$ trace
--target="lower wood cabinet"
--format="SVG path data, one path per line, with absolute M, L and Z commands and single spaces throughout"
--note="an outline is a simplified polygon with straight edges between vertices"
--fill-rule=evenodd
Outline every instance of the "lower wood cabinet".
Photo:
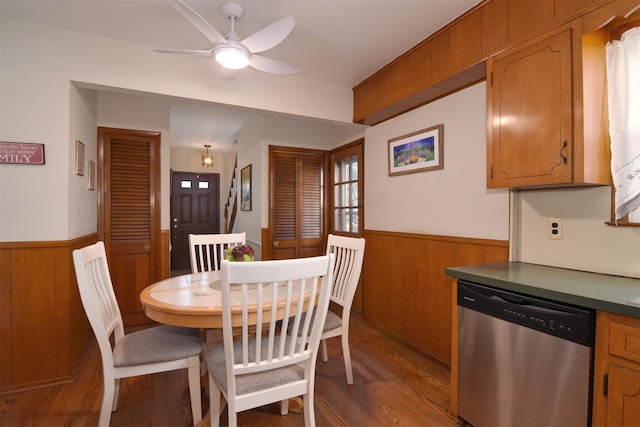
M 640 424 L 640 319 L 603 312 L 598 312 L 596 328 L 596 349 L 594 373 L 593 412 L 593 426 L 631 426 Z

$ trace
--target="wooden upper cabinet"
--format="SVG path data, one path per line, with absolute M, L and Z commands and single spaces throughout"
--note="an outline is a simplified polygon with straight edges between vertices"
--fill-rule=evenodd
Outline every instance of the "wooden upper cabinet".
M 582 14 L 586 11 L 610 2 L 614 0 L 555 0 L 555 21 L 559 22 L 565 19 L 573 17 Z
M 431 71 L 432 81 L 436 82 L 445 78 L 451 73 L 450 58 L 451 51 L 450 46 L 450 31 L 448 28 L 434 36 L 430 43 L 431 45 Z
M 572 71 L 571 30 L 567 30 L 523 48 L 507 52 L 488 62 L 487 139 L 488 158 L 487 183 L 489 188 L 526 186 L 571 183 L 573 138 L 572 131 Z
M 638 0 L 492 0 L 483 2 L 397 58 L 393 62 L 353 88 L 354 96 L 354 108 L 353 121 L 357 123 L 375 124 L 430 101 L 444 94 L 440 85 L 448 86 L 460 80 L 460 74 L 472 69 L 481 62 L 502 53 L 504 49 L 516 48 L 548 32 L 570 24 L 570 20 L 582 20 L 582 31 L 586 33 L 596 30 L 608 22 L 612 16 L 623 16 L 638 5 Z M 464 82 L 450 90 L 456 90 L 472 82 Z M 436 97 L 434 91 L 440 91 Z
M 408 69 L 407 84 L 410 94 L 412 94 L 428 86 L 432 80 L 431 71 L 431 63 L 432 59 L 431 54 L 431 47 L 430 43 L 423 42 L 414 48 L 410 55 L 407 55 L 406 59 Z
M 513 43 L 522 40 L 525 36 L 529 36 L 549 28 L 554 24 L 554 0 L 507 0 L 508 16 L 508 31 L 509 43 Z M 500 2 L 506 0 L 493 0 Z
M 580 20 L 576 20 L 541 35 L 524 44 L 508 50 L 487 61 L 487 187 L 492 188 L 532 188 L 592 185 L 610 185 L 608 124 L 602 100 L 605 99 L 604 50 L 608 39 L 605 30 L 583 36 L 580 31 Z
M 481 9 L 482 23 L 482 52 L 483 56 L 489 56 L 508 46 L 508 19 L 507 4 L 506 0 L 495 0 L 485 4 Z
M 478 9 L 451 25 L 450 33 L 450 59 L 451 71 L 455 72 L 464 69 L 477 62 L 482 58 L 482 11 Z

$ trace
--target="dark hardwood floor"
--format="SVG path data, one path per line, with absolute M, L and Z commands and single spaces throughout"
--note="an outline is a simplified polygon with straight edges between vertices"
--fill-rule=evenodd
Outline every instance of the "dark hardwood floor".
M 318 361 L 316 373 L 315 406 L 317 426 L 455 426 L 461 424 L 448 414 L 449 398 L 449 372 L 447 367 L 420 354 L 381 333 L 357 315 L 352 315 L 350 336 L 354 376 L 354 386 L 347 386 L 339 338 L 328 340 L 329 362 Z M 4 427 L 23 426 L 97 426 L 102 387 L 101 364 L 97 345 L 92 345 L 83 360 L 73 383 L 14 394 L 0 396 L 0 425 Z M 122 380 L 118 410 L 112 414 L 111 426 L 186 426 L 190 424 L 190 413 L 186 381 L 186 370 L 132 378 Z M 274 404 L 239 414 L 238 423 L 243 426 L 304 426 L 303 413 L 291 413 L 281 417 L 278 405 Z M 226 410 L 221 420 L 221 426 L 227 426 Z M 203 406 L 207 409 L 207 394 L 203 392 Z

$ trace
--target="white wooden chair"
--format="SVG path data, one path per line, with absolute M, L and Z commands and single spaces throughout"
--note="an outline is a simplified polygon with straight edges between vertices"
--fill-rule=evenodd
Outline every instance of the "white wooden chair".
M 229 247 L 246 244 L 246 232 L 239 233 L 217 234 L 189 234 L 190 257 L 192 273 L 197 273 L 205 271 L 215 271 L 220 270 L 220 264 L 225 256 L 225 250 Z
M 98 243 L 73 251 L 74 264 L 81 300 L 97 341 L 102 357 L 104 388 L 99 420 L 99 427 L 109 427 L 111 412 L 117 410 L 120 379 L 130 377 L 187 368 L 188 372 L 190 395 L 194 425 L 202 419 L 200 387 L 200 365 L 201 343 L 198 330 L 166 326 L 153 327 L 125 335 L 121 314 L 113 289 L 103 242 Z M 113 348 L 110 340 L 113 335 Z
M 336 259 L 333 272 L 333 285 L 331 295 L 331 301 L 343 307 L 341 316 L 332 311 L 328 313 L 321 338 L 322 350 L 322 358 L 324 362 L 328 361 L 328 354 L 326 344 L 326 339 L 338 336 L 342 336 L 342 348 L 348 385 L 353 385 L 353 377 L 349 343 L 349 324 L 351 308 L 362 269 L 365 245 L 365 239 L 340 236 L 329 234 L 327 245 L 327 254 L 333 253 Z
M 321 332 L 328 309 L 332 280 L 334 255 L 275 261 L 241 262 L 222 261 L 221 276 L 223 326 L 223 338 L 224 344 L 206 348 L 204 354 L 209 373 L 211 426 L 219 426 L 220 392 L 225 397 L 228 407 L 229 427 L 236 426 L 238 412 L 303 395 L 303 406 L 305 426 L 315 426 L 314 398 L 315 367 Z M 291 339 L 286 329 L 279 326 L 290 322 L 294 331 L 299 332 L 300 340 Z M 314 316 L 302 316 L 308 307 L 314 307 Z M 278 301 L 277 315 L 271 308 L 273 299 Z M 240 304 L 243 309 L 232 312 L 232 306 Z M 297 304 L 305 298 L 309 299 L 307 304 Z

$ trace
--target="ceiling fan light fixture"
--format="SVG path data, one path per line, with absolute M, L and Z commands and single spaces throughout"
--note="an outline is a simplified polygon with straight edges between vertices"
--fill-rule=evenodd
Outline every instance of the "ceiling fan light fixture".
M 202 156 L 201 165 L 208 167 L 213 167 L 214 165 L 214 158 L 211 154 L 210 156 L 208 151 L 211 146 L 212 145 L 206 144 L 204 145 L 206 150 L 206 154 Z
M 236 70 L 247 67 L 249 63 L 249 53 L 242 49 L 234 46 L 223 46 L 215 50 L 215 60 L 222 66 L 229 69 Z

